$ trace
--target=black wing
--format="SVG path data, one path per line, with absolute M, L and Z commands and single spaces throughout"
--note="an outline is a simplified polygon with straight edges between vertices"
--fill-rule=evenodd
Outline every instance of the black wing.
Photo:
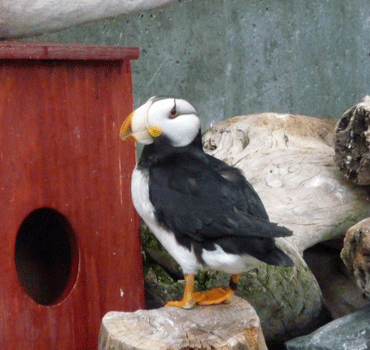
M 291 235 L 291 231 L 274 223 L 269 222 L 267 214 L 259 197 L 252 187 L 245 179 L 238 169 L 230 167 L 221 161 L 207 155 L 188 152 L 189 153 L 173 154 L 151 166 L 149 170 L 149 191 L 150 199 L 155 209 L 155 214 L 159 222 L 179 236 L 186 236 L 199 242 L 231 236 L 250 237 L 275 237 Z

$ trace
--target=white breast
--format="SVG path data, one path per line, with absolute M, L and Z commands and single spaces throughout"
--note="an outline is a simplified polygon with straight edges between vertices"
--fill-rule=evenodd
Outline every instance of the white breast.
M 149 198 L 149 175 L 147 171 L 135 168 L 132 178 L 131 187 L 132 197 L 133 203 L 138 213 L 163 246 L 168 252 L 178 263 L 182 268 L 184 274 L 192 274 L 197 272 L 202 266 L 199 264 L 193 251 L 181 246 L 176 240 L 173 233 L 161 226 L 156 219 L 154 213 L 154 208 Z

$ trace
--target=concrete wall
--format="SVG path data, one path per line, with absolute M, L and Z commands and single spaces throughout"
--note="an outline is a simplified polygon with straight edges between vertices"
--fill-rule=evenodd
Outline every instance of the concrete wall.
M 220 120 L 237 115 L 269 111 L 339 118 L 345 110 L 362 99 L 366 94 L 370 94 L 370 2 L 366 0 L 313 0 L 309 1 L 295 0 L 183 0 L 164 8 L 81 25 L 52 34 L 34 37 L 29 40 L 139 46 L 141 50 L 141 58 L 133 63 L 134 103 L 136 108 L 152 95 L 172 95 L 182 97 L 192 102 L 199 110 L 204 129 Z

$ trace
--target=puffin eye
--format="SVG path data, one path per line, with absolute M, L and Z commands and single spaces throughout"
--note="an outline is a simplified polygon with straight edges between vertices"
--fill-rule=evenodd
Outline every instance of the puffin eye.
M 172 119 L 177 117 L 178 115 L 178 113 L 176 109 L 176 106 L 174 106 L 170 112 L 169 117 Z

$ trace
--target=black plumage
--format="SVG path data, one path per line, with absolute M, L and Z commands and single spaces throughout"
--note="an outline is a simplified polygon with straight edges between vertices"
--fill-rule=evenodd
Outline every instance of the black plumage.
M 141 157 L 138 163 L 138 170 L 142 169 L 149 172 L 149 197 L 154 209 L 155 216 L 159 224 L 173 232 L 177 242 L 181 245 L 189 249 L 193 248 L 198 261 L 203 264 L 202 254 L 203 250 L 212 251 L 216 249 L 216 245 L 220 246 L 226 253 L 247 254 L 267 263 L 275 265 L 292 266 L 293 262 L 286 254 L 276 247 L 274 237 L 290 236 L 292 232 L 286 228 L 270 222 L 262 202 L 258 195 L 239 170 L 205 153 L 202 148 L 201 136 L 200 131 L 196 138 L 188 145 L 181 147 L 173 147 L 168 138 L 164 135 L 157 139 L 151 144 L 144 147 Z

